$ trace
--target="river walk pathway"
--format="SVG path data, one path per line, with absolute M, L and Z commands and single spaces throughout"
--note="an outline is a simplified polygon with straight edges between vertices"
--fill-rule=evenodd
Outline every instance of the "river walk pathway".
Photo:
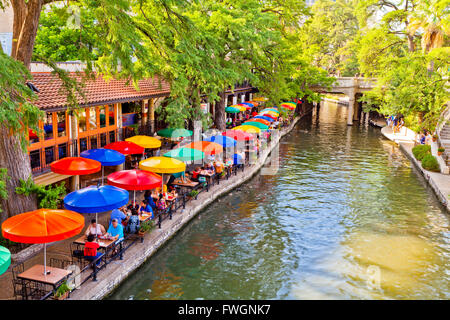
M 392 141 L 398 144 L 400 148 L 404 153 L 415 165 L 419 170 L 425 179 L 431 187 L 442 204 L 446 207 L 448 212 L 450 212 L 450 175 L 441 173 L 433 172 L 426 170 L 422 167 L 421 162 L 416 159 L 412 153 L 412 149 L 415 145 L 415 136 L 411 133 L 412 131 L 406 128 L 411 132 L 406 131 L 406 135 L 403 131 L 400 133 L 394 133 L 391 127 L 386 126 L 381 129 L 381 133 L 387 138 Z

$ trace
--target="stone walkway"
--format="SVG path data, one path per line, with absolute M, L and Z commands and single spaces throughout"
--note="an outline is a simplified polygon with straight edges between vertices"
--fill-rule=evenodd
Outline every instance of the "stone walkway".
M 449 213 L 450 211 L 450 175 L 429 171 L 424 169 L 419 161 L 413 156 L 412 149 L 415 144 L 415 133 L 406 128 L 399 133 L 394 134 L 390 127 L 385 126 L 381 130 L 383 135 L 390 140 L 396 142 L 407 157 L 414 163 L 430 186 L 440 201 L 446 208 Z
M 240 171 L 227 180 L 222 180 L 219 185 L 212 186 L 209 192 L 203 192 L 199 194 L 198 199 L 187 202 L 185 209 L 180 208 L 173 216 L 172 220 L 167 219 L 163 221 L 161 229 L 156 228 L 151 233 L 146 235 L 143 243 L 137 242 L 125 252 L 123 260 L 115 260 L 98 273 L 98 281 L 94 282 L 89 280 L 78 289 L 72 292 L 70 299 L 77 300 L 94 300 L 101 299 L 107 295 L 159 249 L 162 245 L 176 234 L 185 224 L 216 199 L 232 190 L 249 179 L 260 170 L 273 149 L 278 145 L 279 139 L 291 131 L 300 118 L 296 118 L 290 126 L 284 129 L 268 148 L 264 150 L 255 164 L 246 166 L 244 172 Z M 69 245 L 79 236 L 47 246 L 47 259 L 54 258 L 71 260 Z M 13 299 L 12 273 L 9 271 L 0 276 L 0 299 Z M 25 269 L 29 268 L 34 265 L 43 263 L 43 252 L 39 251 L 25 262 Z M 109 219 L 110 212 L 99 214 L 98 219 L 100 223 L 106 226 Z M 85 215 L 86 227 L 93 216 Z M 143 191 L 137 194 L 137 199 L 143 198 Z

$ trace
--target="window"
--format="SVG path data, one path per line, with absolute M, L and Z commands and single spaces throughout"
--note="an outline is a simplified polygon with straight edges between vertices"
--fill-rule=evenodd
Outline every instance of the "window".
M 93 130 L 97 129 L 97 118 L 96 109 L 95 107 L 91 107 L 89 110 L 89 130 Z
M 106 127 L 106 108 L 107 107 L 103 106 L 99 108 L 100 125 L 100 128 L 102 128 Z
M 80 143 L 80 148 L 79 152 L 81 153 L 82 152 L 88 150 L 88 143 L 87 138 L 81 138 L 79 143 Z
M 116 124 L 115 121 L 115 109 L 114 105 L 110 105 L 108 106 L 109 120 L 109 126 L 114 126 Z
M 57 112 L 57 131 L 58 137 L 63 137 L 67 135 L 66 128 L 66 112 L 64 111 L 60 111 L 62 112 Z
M 87 112 L 85 108 L 80 114 L 78 120 L 78 122 L 79 132 L 83 132 L 87 131 L 86 120 L 87 116 Z
M 107 135 L 106 133 L 102 133 L 100 136 L 100 146 L 103 147 L 106 145 L 107 145 Z
M 91 136 L 90 139 L 90 149 L 96 149 L 98 148 L 97 141 L 97 135 L 93 135 L 95 136 Z
M 32 170 L 39 169 L 41 166 L 40 154 L 40 150 L 35 150 L 30 152 L 30 158 L 31 166 Z
M 54 138 L 53 133 L 53 113 L 46 113 L 46 115 L 44 121 L 44 139 L 47 140 L 52 139 Z
M 47 147 L 49 148 L 45 148 L 45 161 L 48 165 L 49 164 L 56 160 L 55 157 L 54 151 L 54 147 Z

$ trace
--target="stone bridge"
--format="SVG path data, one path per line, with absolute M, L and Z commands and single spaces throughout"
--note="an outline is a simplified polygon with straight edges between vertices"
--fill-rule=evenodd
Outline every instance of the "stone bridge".
M 362 93 L 371 90 L 376 84 L 376 78 L 352 77 L 336 77 L 336 81 L 334 83 L 330 88 L 322 87 L 311 87 L 314 91 L 322 93 L 328 93 L 343 94 L 349 96 L 349 102 L 347 118 L 347 124 L 352 126 L 353 121 L 357 121 L 362 108 L 361 104 L 357 100 Z

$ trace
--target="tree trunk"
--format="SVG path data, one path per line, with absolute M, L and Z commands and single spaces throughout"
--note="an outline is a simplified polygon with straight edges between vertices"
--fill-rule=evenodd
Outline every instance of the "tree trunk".
M 409 35 L 407 36 L 408 40 L 408 46 L 409 52 L 414 52 L 415 49 L 414 38 L 412 35 Z
M 220 95 L 221 98 L 220 101 L 215 103 L 215 122 L 214 120 L 217 129 L 223 131 L 226 129 L 226 116 L 225 112 L 226 96 L 224 91 Z
M 3 211 L 0 216 L 0 222 L 1 222 L 14 215 L 25 212 L 34 210 L 37 208 L 37 204 L 35 196 L 26 197 L 26 196 L 16 194 L 15 189 L 19 184 L 19 179 L 26 180 L 32 175 L 28 154 L 23 152 L 20 146 L 19 137 L 10 134 L 8 129 L 0 125 L 0 168 L 5 168 L 9 171 L 7 173 L 10 178 L 7 182 L 8 200 L 0 200 L 0 205 Z
M 12 0 L 14 13 L 13 34 L 13 46 L 12 57 L 19 61 L 23 62 L 26 67 L 29 69 L 39 22 L 40 15 L 44 0 L 31 0 L 24 4 L 24 1 Z M 19 20 L 15 21 L 17 17 Z
M 20 179 L 25 180 L 32 176 L 32 172 L 28 153 L 23 151 L 20 145 L 20 134 L 26 134 L 27 130 L 11 134 L 10 130 L 4 126 L 0 126 L 0 168 L 6 168 L 8 177 L 7 184 L 8 200 L 0 200 L 0 204 L 3 211 L 0 216 L 0 222 L 9 217 L 25 212 L 35 210 L 37 207 L 36 196 L 31 196 L 27 197 L 15 193 L 15 189 L 19 184 Z M 12 58 L 22 62 L 28 69 L 30 66 L 40 15 L 44 0 L 11 0 L 11 4 L 14 12 L 13 33 Z

